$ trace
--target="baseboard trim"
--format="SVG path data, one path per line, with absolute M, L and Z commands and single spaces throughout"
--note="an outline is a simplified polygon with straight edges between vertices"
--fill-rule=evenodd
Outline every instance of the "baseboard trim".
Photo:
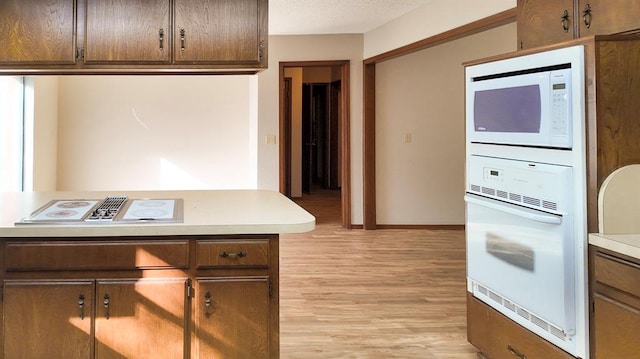
M 378 229 L 414 229 L 437 230 L 464 230 L 466 225 L 407 225 L 403 224 L 399 225 L 377 224 L 376 227 Z

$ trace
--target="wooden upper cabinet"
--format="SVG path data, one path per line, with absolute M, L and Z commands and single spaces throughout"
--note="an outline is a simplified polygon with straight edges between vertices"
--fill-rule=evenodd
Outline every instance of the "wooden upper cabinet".
M 174 45 L 174 62 L 179 63 L 233 63 L 256 64 L 260 63 L 266 48 L 266 30 L 267 2 L 263 0 L 175 0 Z
M 170 59 L 170 38 L 171 34 L 170 21 L 170 0 L 87 0 L 84 63 L 168 63 Z
M 517 23 L 518 49 L 530 48 L 574 39 L 574 11 L 573 0 L 556 0 L 552 1 L 540 0 L 518 0 L 517 9 Z
M 34 0 L 1 0 L 0 5 L 0 64 L 74 64 L 76 57 L 75 34 L 76 25 L 75 6 L 75 0 L 52 0 L 48 1 Z
M 517 7 L 517 26 L 518 48 L 523 49 L 552 44 L 577 38 L 593 35 L 603 35 L 640 30 L 640 1 L 618 0 L 518 0 Z
M 579 0 L 577 9 L 579 18 L 579 30 L 578 37 L 600 34 L 612 34 L 640 29 L 640 2 L 636 1 L 622 0 Z

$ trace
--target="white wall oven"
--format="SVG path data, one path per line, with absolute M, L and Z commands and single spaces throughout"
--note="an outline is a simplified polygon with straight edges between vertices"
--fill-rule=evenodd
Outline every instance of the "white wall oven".
M 586 278 L 587 239 L 586 230 L 586 182 L 584 136 L 584 70 L 582 45 L 466 66 L 466 132 L 467 136 L 466 187 L 467 289 L 477 298 L 527 329 L 576 357 L 588 358 L 588 322 Z

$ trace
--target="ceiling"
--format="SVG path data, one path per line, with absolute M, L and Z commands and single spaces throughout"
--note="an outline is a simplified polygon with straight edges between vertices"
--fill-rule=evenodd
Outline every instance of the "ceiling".
M 276 35 L 340 34 L 357 33 L 365 33 L 422 6 L 431 2 L 433 0 L 269 0 L 269 35 Z

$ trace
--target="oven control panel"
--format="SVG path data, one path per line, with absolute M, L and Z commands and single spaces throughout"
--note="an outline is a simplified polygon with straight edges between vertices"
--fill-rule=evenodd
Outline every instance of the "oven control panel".
M 473 155 L 469 157 L 467 172 L 467 192 L 550 212 L 557 213 L 568 213 L 572 205 L 572 168 L 568 166 L 557 165 Z

